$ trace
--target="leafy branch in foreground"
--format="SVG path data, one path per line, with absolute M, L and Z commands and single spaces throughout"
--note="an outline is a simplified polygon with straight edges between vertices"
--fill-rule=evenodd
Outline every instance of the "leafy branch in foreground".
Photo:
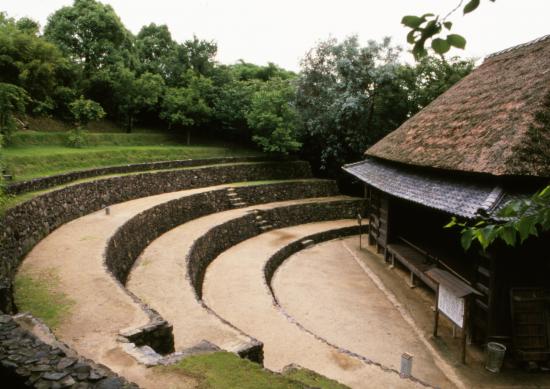
M 426 43 L 431 39 L 431 47 L 435 53 L 442 55 L 446 53 L 453 47 L 464 49 L 466 44 L 466 39 L 462 36 L 458 34 L 449 34 L 444 38 L 440 37 L 445 30 L 450 31 L 452 27 L 452 22 L 447 19 L 462 6 L 464 0 L 461 0 L 455 9 L 448 13 L 445 17 L 441 18 L 440 15 L 436 15 L 429 13 L 420 16 L 408 15 L 403 17 L 401 23 L 411 29 L 407 36 L 407 42 L 413 46 L 412 51 L 416 61 L 428 54 L 426 47 Z M 470 0 L 463 8 L 463 14 L 467 14 L 478 8 L 481 0 Z M 496 0 L 488 0 L 494 2 Z
M 457 226 L 462 227 L 461 234 L 461 243 L 464 250 L 468 250 L 474 241 L 478 241 L 484 251 L 497 239 L 502 239 L 508 246 L 516 246 L 519 240 L 520 245 L 530 236 L 539 236 L 540 233 L 550 230 L 550 184 L 528 199 L 515 200 L 507 203 L 495 216 L 503 221 L 495 221 L 489 218 L 484 218 L 471 225 L 467 222 L 460 222 L 455 216 L 444 228 L 449 228 Z

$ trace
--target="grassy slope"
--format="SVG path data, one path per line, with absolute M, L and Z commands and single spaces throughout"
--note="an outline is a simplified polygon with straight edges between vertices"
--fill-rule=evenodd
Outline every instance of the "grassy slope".
M 294 369 L 287 375 L 273 373 L 264 369 L 259 365 L 226 352 L 217 353 L 195 356 L 185 359 L 175 365 L 161 368 L 173 372 L 179 372 L 185 375 L 195 377 L 200 382 L 199 389 L 301 389 L 312 387 L 326 389 L 345 389 L 345 386 L 308 370 Z
M 78 149 L 59 146 L 41 146 L 13 147 L 4 149 L 3 157 L 9 173 L 13 175 L 15 180 L 18 181 L 76 170 L 98 167 L 156 161 L 184 159 L 195 159 L 219 157 L 254 155 L 260 155 L 257 152 L 239 147 L 202 145 L 202 146 L 151 146 L 101 146 Z
M 50 328 L 54 329 L 64 317 L 70 313 L 70 309 L 74 302 L 63 293 L 56 290 L 56 286 L 59 282 L 59 278 L 52 269 L 37 276 L 22 275 L 18 275 L 15 280 L 14 287 L 15 302 L 19 310 L 23 312 L 29 312 L 35 316 L 43 320 Z

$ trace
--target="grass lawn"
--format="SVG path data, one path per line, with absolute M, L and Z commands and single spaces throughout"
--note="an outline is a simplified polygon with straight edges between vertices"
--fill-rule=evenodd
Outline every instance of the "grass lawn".
M 344 389 L 348 387 L 308 370 L 300 369 L 293 369 L 287 374 L 277 374 L 264 369 L 259 365 L 227 352 L 218 352 L 212 354 L 200 355 L 187 358 L 175 365 L 157 368 L 173 372 L 179 372 L 187 376 L 195 377 L 199 382 L 199 389 L 303 389 L 312 387 L 326 389 Z
M 14 180 L 18 181 L 76 170 L 98 167 L 146 162 L 185 159 L 195 159 L 219 157 L 261 155 L 256 151 L 234 146 L 209 145 L 179 146 L 172 145 L 166 146 L 149 146 L 101 146 L 82 148 L 72 148 L 61 146 L 37 146 L 11 147 L 3 149 L 3 159 L 9 173 L 14 176 Z
M 14 294 L 16 304 L 19 310 L 23 312 L 29 312 L 34 316 L 45 322 L 50 328 L 55 329 L 61 319 L 70 313 L 70 309 L 74 302 L 64 294 L 56 291 L 55 286 L 59 283 L 59 279 L 54 270 L 49 270 L 41 274 L 33 276 L 27 275 L 17 275 L 14 284 L 15 289 Z

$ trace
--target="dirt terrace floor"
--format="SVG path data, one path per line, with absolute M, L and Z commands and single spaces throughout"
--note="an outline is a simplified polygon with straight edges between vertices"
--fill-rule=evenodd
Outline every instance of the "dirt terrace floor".
M 217 313 L 240 329 L 264 343 L 264 361 L 266 368 L 278 370 L 291 363 L 296 363 L 355 388 L 400 388 L 423 387 L 423 384 L 398 377 L 392 358 L 399 360 L 401 351 L 414 351 L 421 359 L 420 379 L 430 386 L 452 388 L 456 386 L 446 374 L 452 375 L 452 369 L 445 370 L 445 364 L 433 359 L 423 343 L 418 341 L 413 331 L 402 319 L 396 309 L 362 270 L 353 257 L 339 242 L 319 245 L 300 254 L 308 258 L 308 264 L 291 269 L 276 281 L 277 291 L 285 294 L 285 300 L 292 300 L 297 312 L 304 314 L 299 316 L 298 322 L 312 310 L 319 314 L 316 325 L 308 328 L 312 333 L 305 330 L 290 320 L 273 304 L 271 295 L 264 280 L 263 271 L 266 261 L 278 250 L 291 242 L 325 229 L 330 225 L 334 228 L 353 224 L 354 220 L 337 222 L 315 223 L 271 231 L 243 242 L 229 249 L 216 258 L 207 270 L 203 290 L 205 302 Z M 380 331 L 369 334 L 363 320 L 381 323 L 386 319 L 390 319 L 385 325 L 384 337 Z M 335 317 L 344 314 L 349 318 L 358 308 L 366 310 L 360 313 L 361 319 L 347 322 Z M 349 303 L 353 301 L 367 301 L 361 306 Z M 365 356 L 368 362 L 349 351 Z M 394 335 L 401 339 L 388 342 Z M 362 338 L 368 338 L 368 342 L 357 342 Z M 307 321 L 299 324 L 312 324 Z

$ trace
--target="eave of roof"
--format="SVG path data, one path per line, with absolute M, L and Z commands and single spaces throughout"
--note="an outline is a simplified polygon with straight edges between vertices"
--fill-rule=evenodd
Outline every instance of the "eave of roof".
M 405 166 L 373 158 L 368 158 L 362 161 L 343 166 L 343 170 L 356 177 L 362 181 L 390 195 L 451 214 L 469 219 L 475 219 L 482 215 L 493 216 L 495 211 L 508 201 L 511 195 L 492 180 L 482 180 L 464 176 L 450 175 L 445 172 L 429 172 L 421 171 L 410 166 Z

